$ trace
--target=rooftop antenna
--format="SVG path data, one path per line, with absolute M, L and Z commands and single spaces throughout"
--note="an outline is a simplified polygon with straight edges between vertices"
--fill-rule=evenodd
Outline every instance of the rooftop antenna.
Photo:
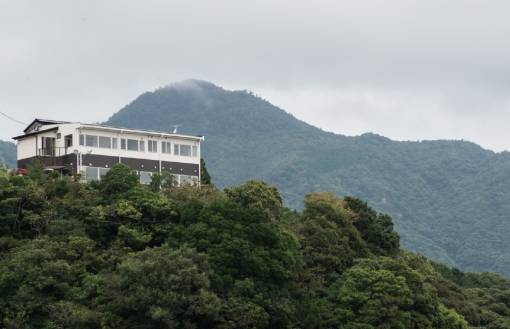
M 172 125 L 170 126 L 174 127 L 174 131 L 173 132 L 174 134 L 177 133 L 177 128 L 183 124 L 179 124 L 177 125 Z

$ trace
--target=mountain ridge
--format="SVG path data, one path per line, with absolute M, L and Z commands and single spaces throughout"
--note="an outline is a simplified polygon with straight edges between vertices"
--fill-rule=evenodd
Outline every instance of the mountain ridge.
M 510 160 L 510 152 L 497 153 L 465 140 L 395 141 L 375 133 L 367 133 L 357 136 L 346 136 L 325 131 L 297 119 L 293 115 L 246 90 L 228 91 L 209 82 L 191 79 L 163 87 L 143 94 L 111 117 L 105 124 L 167 131 L 170 124 L 183 124 L 179 129 L 179 133 L 205 135 L 202 154 L 217 187 L 233 186 L 252 178 L 261 179 L 278 186 L 286 205 L 298 209 L 302 207 L 301 196 L 309 191 L 330 190 L 342 196 L 353 195 L 369 201 L 373 208 L 393 215 L 397 230 L 402 237 L 402 246 L 409 250 L 423 253 L 426 257 L 468 270 L 477 271 L 490 270 L 510 276 L 510 256 L 503 250 L 510 246 L 507 242 L 495 243 L 494 235 L 500 239 L 500 232 L 506 231 L 505 216 L 510 200 L 501 188 L 500 183 L 510 179 L 505 167 Z M 470 247 L 459 240 L 471 241 Z
M 395 141 L 375 133 L 367 133 L 357 136 L 347 136 L 324 131 L 296 118 L 291 114 L 246 90 L 228 91 L 209 82 L 190 79 L 144 93 L 115 113 L 103 124 L 152 130 L 171 131 L 171 125 L 181 124 L 178 133 L 206 136 L 201 151 L 215 184 L 220 188 L 237 185 L 252 178 L 261 179 L 278 186 L 287 207 L 302 209 L 302 195 L 308 192 L 330 190 L 341 196 L 353 195 L 369 201 L 370 205 L 378 211 L 390 214 L 402 239 L 402 247 L 438 261 L 470 271 L 491 271 L 510 276 L 510 256 L 506 251 L 510 246 L 504 237 L 510 228 L 506 223 L 510 209 L 510 198 L 505 188 L 510 182 L 510 152 L 497 153 L 470 142 L 462 140 L 449 140 Z

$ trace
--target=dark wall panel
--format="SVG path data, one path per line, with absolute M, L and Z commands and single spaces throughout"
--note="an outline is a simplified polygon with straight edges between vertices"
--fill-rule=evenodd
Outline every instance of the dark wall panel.
M 139 171 L 146 171 L 150 172 L 154 170 L 159 170 L 159 161 L 155 160 L 140 159 L 132 158 L 121 158 L 121 162 L 129 166 L 133 169 Z
M 168 172 L 175 175 L 182 175 L 199 176 L 199 165 L 197 164 L 190 164 L 174 162 L 170 162 L 162 161 L 162 171 Z
M 182 175 L 199 176 L 199 165 L 197 164 L 161 161 L 162 171 L 165 171 L 175 175 Z M 107 156 L 94 154 L 83 155 L 82 161 L 84 166 L 110 168 L 119 162 L 119 157 L 113 156 Z M 134 170 L 141 171 L 148 171 L 159 170 L 159 160 L 152 160 L 121 157 L 121 162 L 129 166 Z M 77 163 L 77 159 L 75 155 L 68 155 L 63 157 L 50 157 L 52 158 L 39 157 L 48 165 L 61 165 L 72 164 L 76 169 Z M 18 168 L 26 168 L 27 166 L 35 157 L 19 160 L 18 161 Z

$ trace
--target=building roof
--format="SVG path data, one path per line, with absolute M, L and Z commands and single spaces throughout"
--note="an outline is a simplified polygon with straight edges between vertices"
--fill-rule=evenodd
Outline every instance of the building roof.
M 11 138 L 15 140 L 31 136 L 36 135 L 40 133 L 54 130 L 59 128 L 57 127 L 45 130 L 39 130 L 35 132 L 26 134 L 34 125 L 38 124 L 42 126 L 46 125 L 63 124 L 69 124 L 74 123 L 82 125 L 80 126 L 85 126 L 101 128 L 105 128 L 134 131 L 137 132 L 145 132 L 157 134 L 163 134 L 179 136 L 186 137 L 197 137 L 203 139 L 203 135 L 192 136 L 190 135 L 183 135 L 171 132 L 165 132 L 161 131 L 149 130 L 134 128 L 121 127 L 111 126 L 96 124 L 89 124 L 77 122 L 71 122 L 61 121 L 42 119 L 36 119 L 31 123 L 30 123 L 24 131 L 25 135 L 15 137 Z
M 48 132 L 58 130 L 59 126 L 48 129 L 35 131 L 35 132 L 22 135 L 11 138 L 15 140 L 21 139 L 32 136 L 36 135 L 40 133 Z
M 111 126 L 95 124 L 87 124 L 79 123 L 83 126 L 98 127 L 106 128 L 110 128 L 124 130 L 134 131 L 143 132 L 147 132 L 157 134 L 166 134 L 179 136 L 200 137 L 205 137 L 202 135 L 198 135 L 194 136 L 190 135 L 184 135 L 176 133 L 170 132 L 159 131 L 134 128 L 123 127 Z
M 37 119 L 37 118 L 31 123 L 30 123 L 24 131 L 26 133 L 34 124 L 39 123 L 40 125 L 44 125 L 61 124 L 67 124 L 72 122 L 58 121 L 53 120 Z

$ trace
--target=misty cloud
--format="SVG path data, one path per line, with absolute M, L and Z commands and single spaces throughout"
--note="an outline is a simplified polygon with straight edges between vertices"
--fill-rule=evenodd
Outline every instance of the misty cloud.
M 506 127 L 510 117 L 508 90 L 510 86 L 510 43 L 506 35 L 510 25 L 507 15 L 510 6 L 508 2 L 444 1 L 411 2 L 407 1 L 320 1 L 305 3 L 286 1 L 168 2 L 164 1 L 136 2 L 121 1 L 74 3 L 52 0 L 44 1 L 0 2 L 0 106 L 3 112 L 21 121 L 31 122 L 34 117 L 89 122 L 103 121 L 142 93 L 188 78 L 210 81 L 226 89 L 249 89 L 305 121 L 329 131 L 350 135 L 358 135 L 369 131 L 400 140 L 433 139 L 466 139 L 497 151 L 509 149 L 510 134 Z M 21 133 L 24 127 L 0 118 L 0 139 L 7 140 Z

